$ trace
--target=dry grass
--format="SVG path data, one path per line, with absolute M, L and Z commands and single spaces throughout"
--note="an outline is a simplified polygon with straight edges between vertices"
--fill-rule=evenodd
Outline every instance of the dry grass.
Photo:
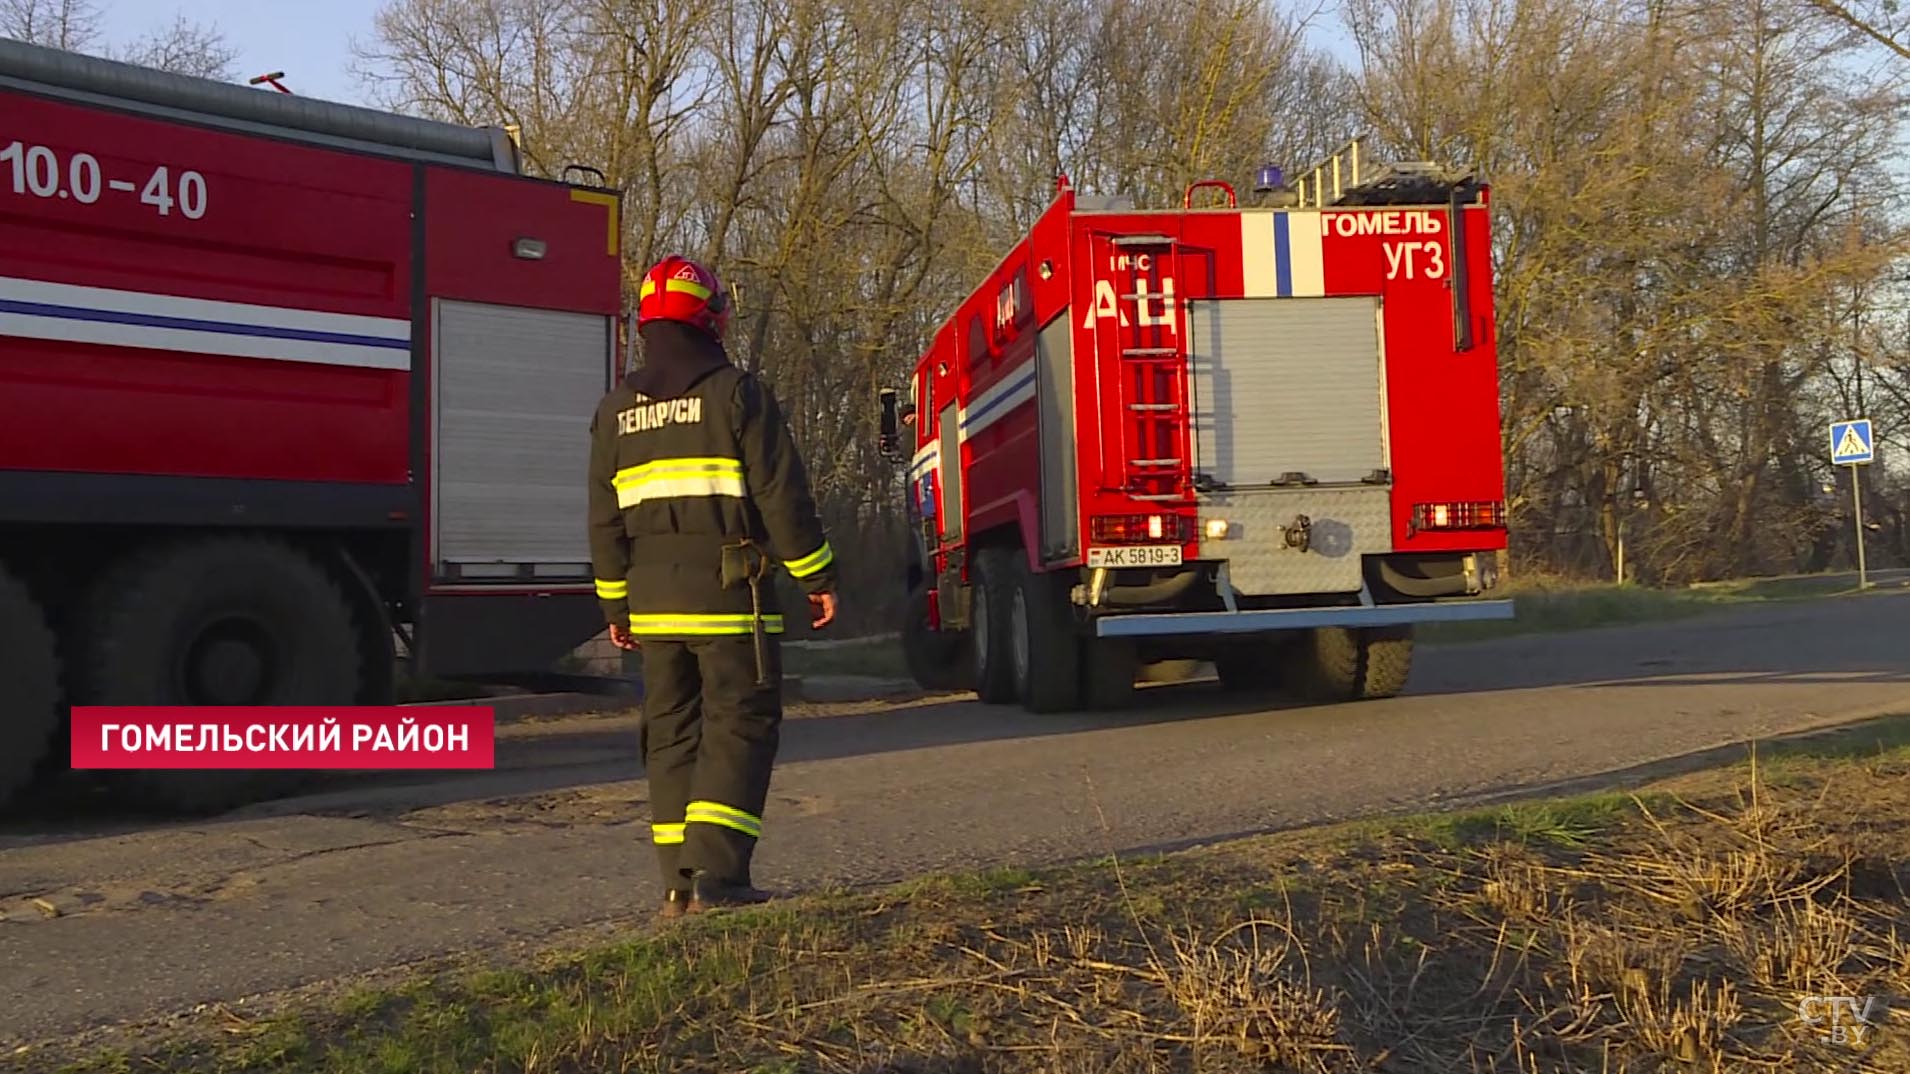
M 1910 750 L 1894 747 L 1851 758 L 1787 758 L 1781 783 L 1754 768 L 1684 777 L 1647 795 L 1576 800 L 1434 821 L 1420 818 L 1273 837 L 1166 857 L 923 881 L 878 894 L 808 900 L 688 925 L 521 971 L 422 980 L 406 991 L 361 993 L 332 1010 L 231 1025 L 156 1054 L 152 1068 L 121 1056 L 74 1070 L 426 1072 L 722 1072 L 1150 1074 L 1154 1072 L 1697 1072 L 1910 1071 L 1910 1025 L 1875 1008 L 1861 1041 L 1831 1042 L 1827 1005 L 1817 1026 L 1799 1020 L 1803 997 L 1910 994 Z M 1902 726 L 1879 728 L 1879 743 L 1900 742 Z

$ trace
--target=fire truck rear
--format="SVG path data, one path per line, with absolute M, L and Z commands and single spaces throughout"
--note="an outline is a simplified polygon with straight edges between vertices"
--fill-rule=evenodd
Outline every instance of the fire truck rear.
M 19 794 L 38 765 L 59 766 L 66 705 L 238 705 L 382 703 L 392 696 L 398 643 L 421 675 L 537 671 L 600 631 L 583 524 L 587 418 L 614 376 L 622 296 L 617 194 L 599 187 L 525 177 L 508 132 L 433 122 L 160 72 L 0 39 L 0 715 L 0 803 Z M 116 773 L 154 801 L 197 810 L 276 790 L 277 774 L 178 771 Z
M 912 538 L 905 643 L 914 676 L 927 687 L 972 687 L 986 703 L 1018 702 L 1036 712 L 1119 705 L 1131 698 L 1141 664 L 1172 660 L 1211 661 L 1227 688 L 1283 687 L 1316 702 L 1393 696 L 1406 686 L 1416 624 L 1511 617 L 1511 601 L 1486 600 L 1506 538 L 1487 187 L 1430 164 L 1362 169 L 1357 141 L 1291 185 L 1267 167 L 1255 185 L 1263 204 L 1243 207 L 1226 182 L 1195 183 L 1179 208 L 1140 211 L 1122 199 L 1089 199 L 1060 181 L 1056 200 L 986 281 L 943 324 L 913 373 L 906 409 L 884 391 L 883 442 L 900 459 L 900 419 L 912 424 L 907 480 Z

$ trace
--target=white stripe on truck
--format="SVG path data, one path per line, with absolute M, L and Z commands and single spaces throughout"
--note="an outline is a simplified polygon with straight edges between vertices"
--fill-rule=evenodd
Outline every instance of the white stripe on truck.
M 411 326 L 408 320 L 333 313 L 308 309 L 206 300 L 148 292 L 110 289 L 0 276 L 0 335 L 59 341 L 400 371 L 410 369 Z

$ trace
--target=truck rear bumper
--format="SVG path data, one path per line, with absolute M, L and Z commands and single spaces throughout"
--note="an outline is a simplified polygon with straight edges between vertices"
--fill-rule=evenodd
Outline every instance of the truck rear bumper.
M 1468 600 L 1389 605 L 1218 612 L 1114 614 L 1095 619 L 1095 634 L 1100 637 L 1145 637 L 1179 635 L 1234 634 L 1321 627 L 1369 627 L 1435 622 L 1501 620 L 1514 618 L 1513 600 Z

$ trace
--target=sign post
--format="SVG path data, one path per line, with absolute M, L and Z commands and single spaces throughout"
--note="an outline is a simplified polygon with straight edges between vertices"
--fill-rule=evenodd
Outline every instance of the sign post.
M 1850 467 L 1852 482 L 1856 535 L 1856 550 L 1860 591 L 1868 587 L 1864 545 L 1864 531 L 1861 496 L 1860 466 L 1870 464 L 1874 457 L 1874 443 L 1870 419 L 1853 419 L 1831 423 L 1830 429 L 1832 464 Z

